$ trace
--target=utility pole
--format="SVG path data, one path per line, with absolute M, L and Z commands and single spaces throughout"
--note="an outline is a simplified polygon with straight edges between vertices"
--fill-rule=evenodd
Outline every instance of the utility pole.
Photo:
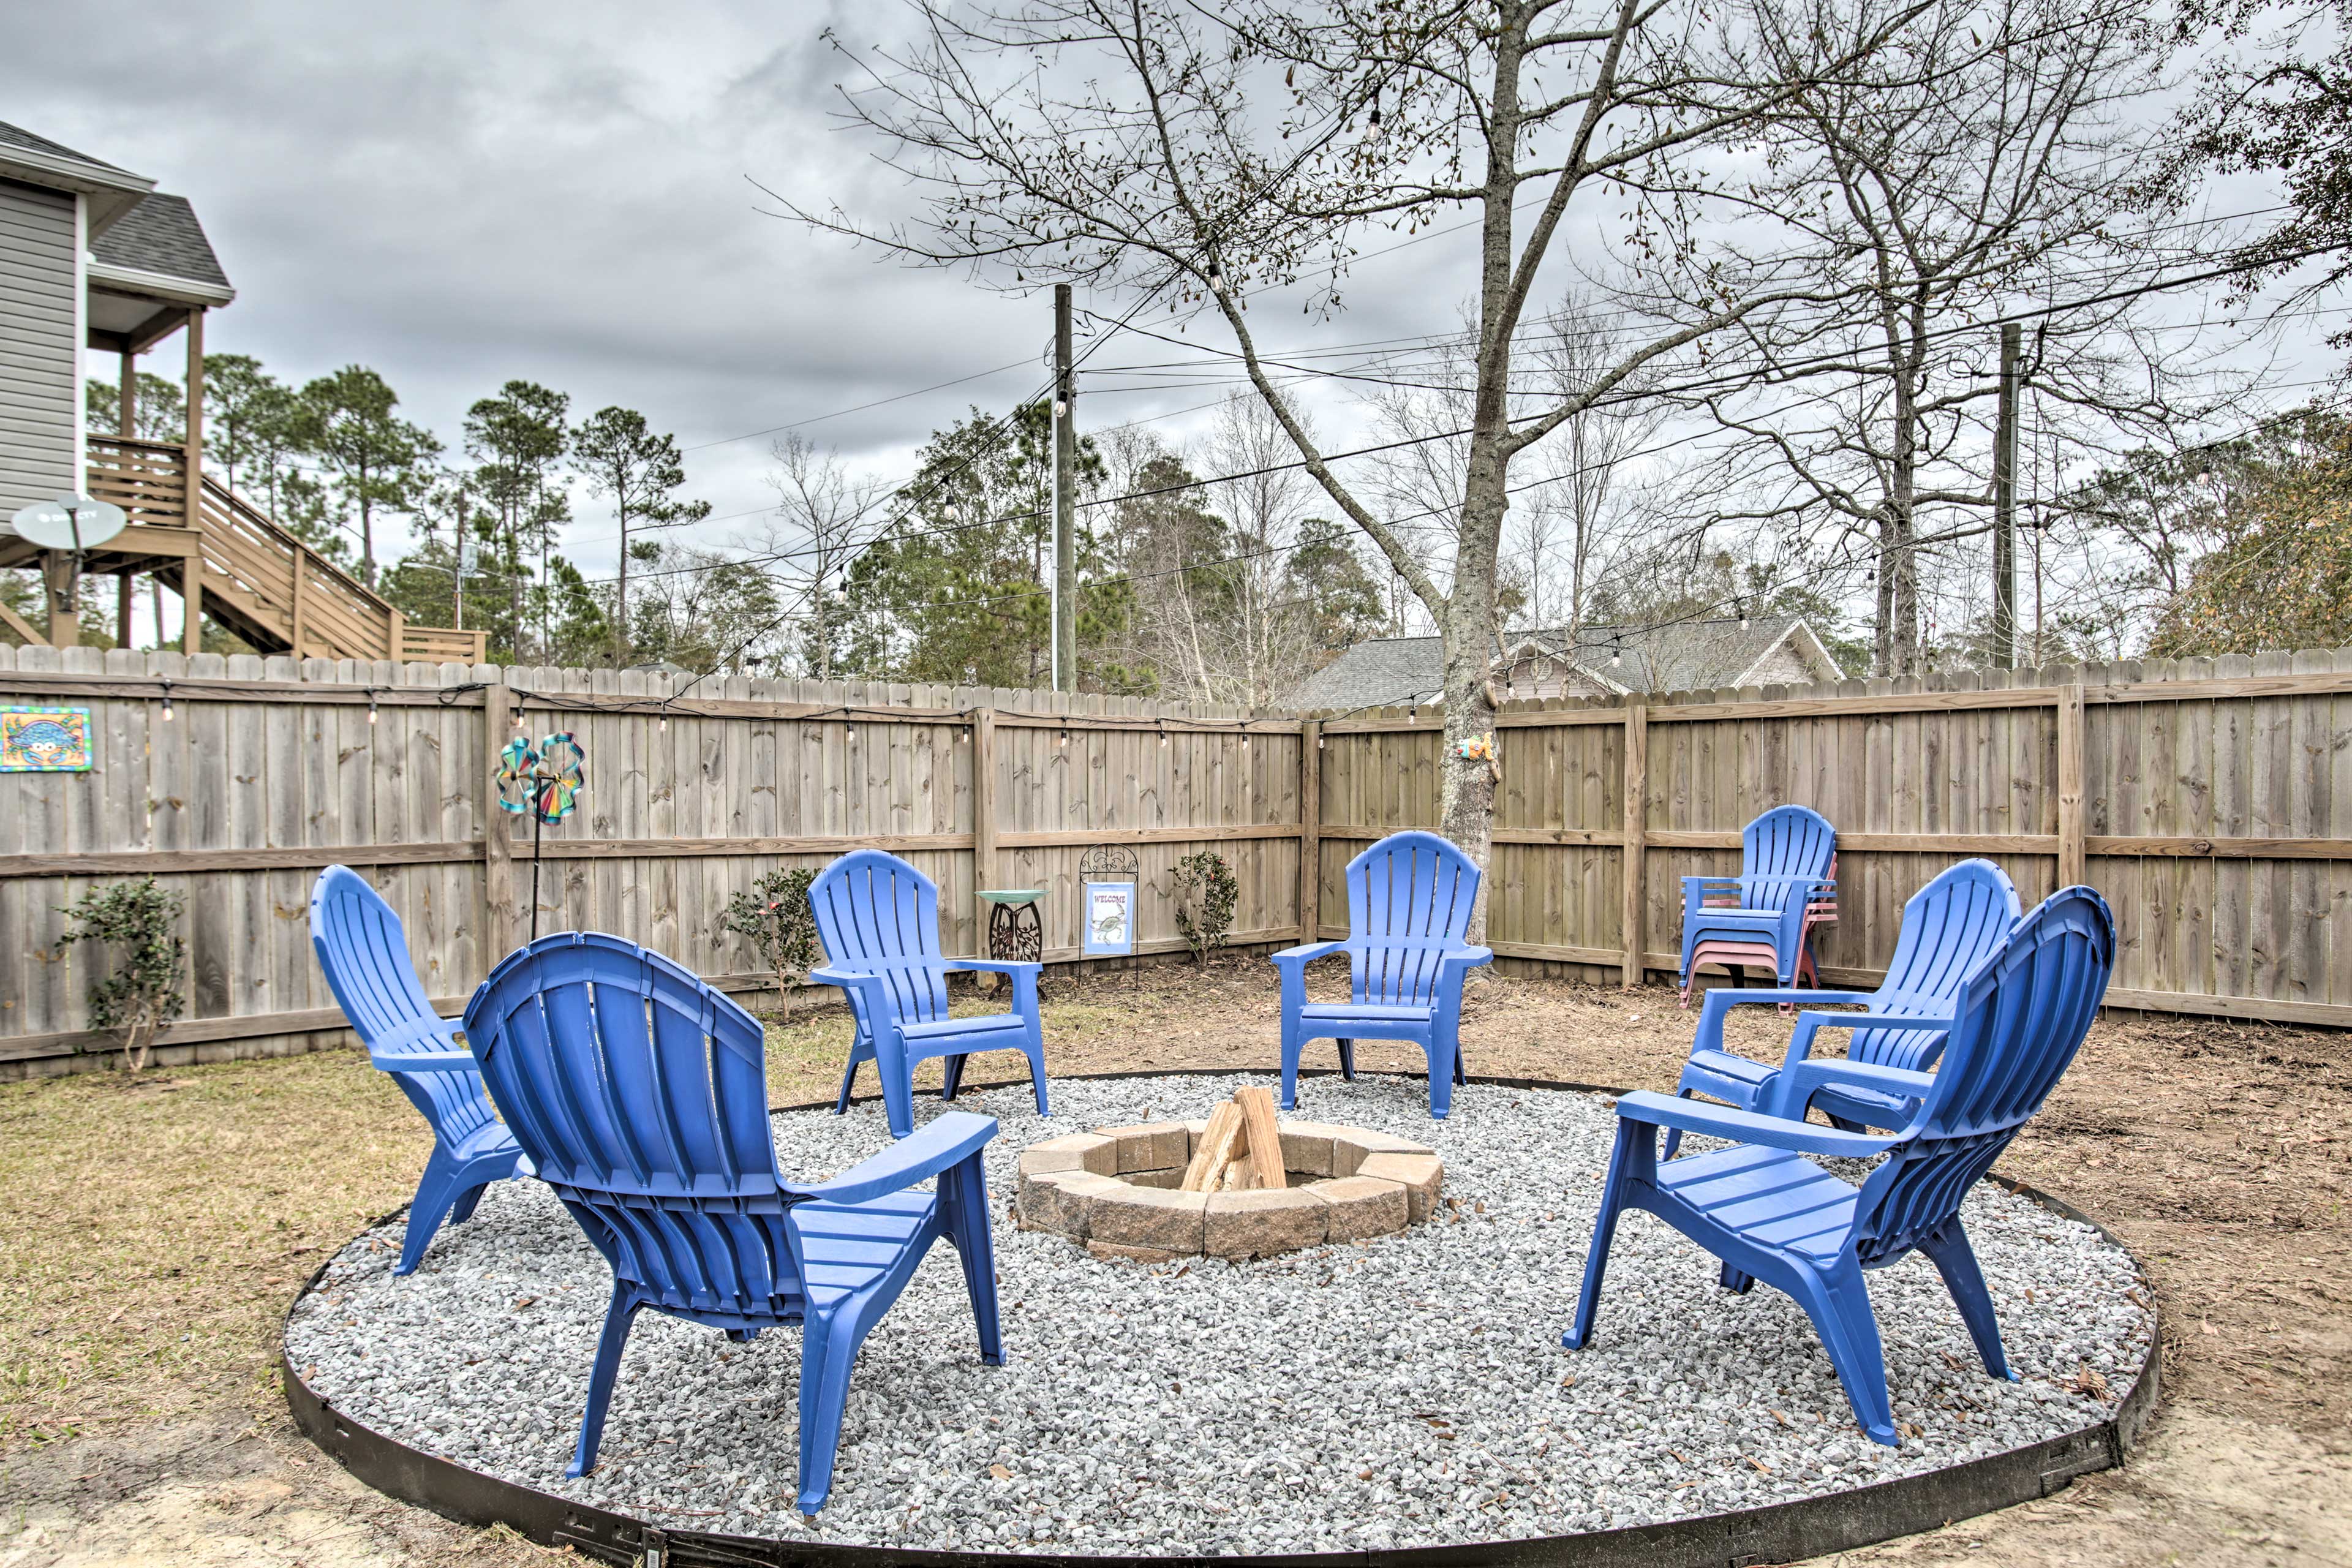
M 1076 579 L 1074 540 L 1076 440 L 1075 426 L 1075 383 L 1072 345 L 1072 289 L 1066 283 L 1055 285 L 1055 367 L 1054 404 L 1054 495 L 1055 564 L 1052 687 L 1056 690 L 1075 690 L 1076 665 Z
M 2014 668 L 2017 650 L 2015 501 L 2021 328 L 2012 321 L 2001 327 L 1998 414 L 1993 460 L 1994 531 L 1993 539 L 1992 658 L 1995 668 Z

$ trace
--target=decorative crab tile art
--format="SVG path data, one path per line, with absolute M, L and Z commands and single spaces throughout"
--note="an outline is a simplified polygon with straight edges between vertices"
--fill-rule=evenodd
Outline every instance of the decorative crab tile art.
M 89 771 L 94 763 L 89 711 L 88 708 L 0 707 L 0 772 L 44 772 Z

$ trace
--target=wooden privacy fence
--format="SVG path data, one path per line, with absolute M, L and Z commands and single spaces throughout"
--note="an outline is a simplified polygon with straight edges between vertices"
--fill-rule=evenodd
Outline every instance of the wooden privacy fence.
M 1874 984 L 1892 955 L 1903 900 L 1954 859 L 1983 856 L 2008 870 L 2028 907 L 2060 886 L 2087 881 L 2110 900 L 2120 933 L 2111 1005 L 2302 1023 L 2352 1026 L 2352 650 L 1969 674 L 1940 683 L 1884 680 L 1691 693 L 1610 704 L 1511 704 L 1497 721 L 1503 772 L 1490 875 L 1489 942 L 1498 955 L 1583 966 L 1632 980 L 1678 966 L 1682 875 L 1736 871 L 1740 826 L 1769 806 L 1792 802 L 1818 809 L 1838 827 L 1839 923 L 1816 941 L 1830 982 Z M 1346 858 L 1381 834 L 1436 822 L 1440 736 L 1434 714 L 1387 709 L 1323 722 L 1315 734 L 1323 934 L 1339 935 Z
M 1173 952 L 1172 865 L 1199 847 L 1220 847 L 1240 879 L 1235 944 L 1288 942 L 1308 929 L 1340 935 L 1346 860 L 1376 837 L 1437 820 L 1439 729 L 1433 714 L 1381 710 L 1316 721 L 1032 691 L 710 679 L 675 701 L 668 675 L 0 647 L 0 702 L 89 707 L 98 753 L 90 773 L 0 774 L 0 1076 L 69 1069 L 112 1048 L 86 1025 L 87 959 L 57 950 L 64 907 L 95 881 L 152 872 L 189 894 L 192 1005 L 161 1043 L 167 1057 L 277 1054 L 335 1039 L 341 1022 L 308 948 L 307 893 L 318 868 L 338 860 L 363 870 L 402 913 L 429 992 L 450 1012 L 530 926 L 530 835 L 490 805 L 495 755 L 520 717 L 532 736 L 569 729 L 587 750 L 589 788 L 579 814 L 544 836 L 540 929 L 602 929 L 646 943 L 737 991 L 766 983 L 750 946 L 719 927 L 727 901 L 766 872 L 874 844 L 906 856 L 940 884 L 948 950 L 979 952 L 978 888 L 1042 886 L 1048 960 L 1077 956 L 1077 859 L 1091 844 L 1126 842 L 1142 858 L 1142 951 Z M 2047 670 L 2004 678 L 1696 693 L 1618 703 L 1515 703 L 1499 718 L 1502 784 L 1490 874 L 1489 942 L 1500 955 L 1626 981 L 1675 967 L 1681 875 L 1735 869 L 1739 826 L 1767 806 L 1794 800 L 1822 811 L 1840 829 L 1840 921 L 1821 945 L 1832 981 L 1870 982 L 1891 955 L 1902 900 L 1952 859 L 1980 854 L 2005 866 L 2029 904 L 2064 881 L 2089 880 L 2115 906 L 2123 942 L 2112 1004 L 2149 1009 L 2352 1026 L 2352 651 Z
M 772 868 L 820 865 L 848 847 L 874 844 L 907 857 L 940 885 L 947 951 L 979 952 L 978 887 L 1042 887 L 1048 960 L 1077 956 L 1077 858 L 1097 842 L 1132 844 L 1141 858 L 1140 947 L 1147 954 L 1180 949 L 1168 895 L 1174 860 L 1203 846 L 1226 845 L 1241 883 L 1235 943 L 1294 940 L 1299 859 L 1299 725 L 1219 709 L 980 689 L 709 679 L 667 704 L 677 678 L 658 674 L 0 647 L 0 704 L 88 706 L 97 746 L 91 772 L 0 774 L 0 1077 L 66 1069 L 113 1047 L 87 1025 L 88 958 L 57 949 L 65 907 L 95 881 L 153 873 L 188 895 L 193 985 L 187 1016 L 160 1038 L 164 1057 L 274 1054 L 312 1047 L 342 1024 L 309 948 L 306 901 L 318 868 L 339 861 L 363 871 L 401 913 L 429 994 L 455 1013 L 490 963 L 528 935 L 532 848 L 528 823 L 494 809 L 493 768 L 519 714 L 529 735 L 572 731 L 586 750 L 588 788 L 577 815 L 543 833 L 540 931 L 598 928 L 646 943 L 737 991 L 768 984 L 750 943 L 720 929 L 728 900 Z

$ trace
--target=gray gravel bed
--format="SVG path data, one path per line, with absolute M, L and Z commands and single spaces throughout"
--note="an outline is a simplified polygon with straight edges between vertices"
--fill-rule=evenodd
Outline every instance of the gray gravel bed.
M 1934 1468 L 2076 1430 L 2109 1414 L 2146 1357 L 2152 1321 L 2132 1261 L 2091 1229 L 1984 1186 L 1963 1211 L 1999 1309 L 2015 1384 L 1989 1379 L 1933 1267 L 1916 1256 L 1870 1276 L 1904 1446 L 1886 1450 L 1860 1434 L 1830 1363 L 1798 1306 L 1768 1287 L 1738 1298 L 1718 1289 L 1712 1259 L 1646 1214 L 1622 1222 L 1593 1346 L 1564 1352 L 1614 1117 L 1597 1096 L 1467 1086 L 1446 1123 L 1427 1119 L 1425 1084 L 1391 1079 L 1309 1080 L 1298 1113 L 1432 1142 L 1446 1161 L 1447 1217 L 1398 1236 L 1234 1267 L 1210 1259 L 1155 1268 L 1093 1258 L 1060 1236 L 1014 1231 L 1007 1211 L 1017 1152 L 1040 1139 L 1103 1125 L 1197 1115 L 1252 1076 L 1055 1082 L 1053 1119 L 1035 1117 L 1024 1087 L 964 1096 L 1003 1123 L 988 1159 L 1007 1365 L 981 1365 L 956 1259 L 942 1242 L 867 1342 L 853 1380 L 831 1501 L 812 1526 L 795 1510 L 799 1331 L 773 1329 L 748 1346 L 649 1310 L 636 1320 L 593 1475 L 565 1479 L 610 1274 L 571 1219 L 536 1182 L 499 1183 L 468 1224 L 444 1228 L 417 1275 L 396 1279 L 397 1221 L 348 1245 L 291 1315 L 287 1349 L 308 1382 L 340 1411 L 400 1441 L 529 1486 L 682 1528 L 908 1547 L 1174 1555 L 1383 1548 L 1566 1533 L 1752 1507 Z M 879 1103 L 775 1118 L 783 1168 L 812 1179 L 840 1172 L 888 1142 Z

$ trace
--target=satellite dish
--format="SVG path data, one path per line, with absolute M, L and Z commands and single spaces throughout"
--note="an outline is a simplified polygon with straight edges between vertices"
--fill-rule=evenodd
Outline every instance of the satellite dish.
M 13 523 L 17 534 L 30 542 L 49 550 L 85 551 L 107 542 L 123 531 L 129 520 L 121 508 L 84 496 L 70 495 L 25 507 L 14 513 Z

